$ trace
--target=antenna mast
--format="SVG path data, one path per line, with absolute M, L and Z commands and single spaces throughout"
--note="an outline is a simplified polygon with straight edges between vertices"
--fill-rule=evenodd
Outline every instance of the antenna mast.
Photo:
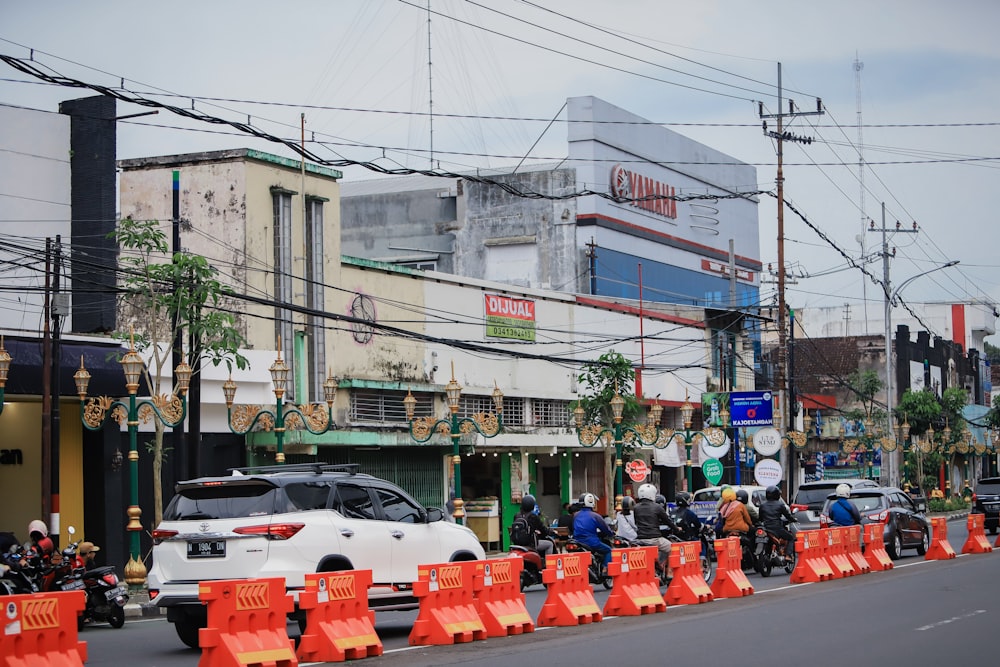
M 861 246 L 861 260 L 863 265 L 867 260 L 867 248 L 864 235 L 868 225 L 868 217 L 866 213 L 863 147 L 862 100 L 861 85 L 861 75 L 864 65 L 859 59 L 857 52 L 853 67 L 855 71 L 856 99 L 857 143 L 858 159 L 858 177 L 860 188 L 861 232 L 858 238 Z M 862 280 L 865 334 L 869 334 L 869 327 L 867 292 L 867 282 Z

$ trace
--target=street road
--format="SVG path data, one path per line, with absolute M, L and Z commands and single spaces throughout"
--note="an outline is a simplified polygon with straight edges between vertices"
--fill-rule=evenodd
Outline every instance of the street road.
M 692 606 L 668 607 L 666 613 L 628 618 L 609 618 L 601 623 L 573 628 L 539 628 L 532 634 L 446 647 L 409 647 L 407 640 L 416 612 L 379 612 L 375 627 L 385 647 L 385 656 L 363 661 L 375 665 L 442 665 L 453 664 L 506 665 L 521 663 L 544 665 L 613 665 L 649 659 L 650 664 L 695 664 L 722 660 L 798 664 L 807 658 L 813 665 L 845 665 L 943 664 L 960 659 L 993 655 L 994 632 L 1000 621 L 1000 579 L 997 575 L 1000 553 L 964 556 L 950 561 L 926 562 L 909 550 L 893 570 L 829 582 L 792 586 L 783 570 L 767 578 L 748 574 L 756 592 L 753 596 Z M 164 619 L 130 619 L 121 630 L 100 626 L 86 628 L 80 637 L 88 643 L 88 665 L 117 665 L 125 661 L 144 666 L 183 667 L 196 665 L 201 653 L 184 647 Z M 950 522 L 948 540 L 958 553 L 966 537 L 965 522 Z M 529 611 L 536 616 L 545 599 L 545 590 L 538 586 L 525 593 Z M 594 595 L 601 607 L 608 594 L 599 586 Z M 297 626 L 289 624 L 289 635 L 297 635 Z

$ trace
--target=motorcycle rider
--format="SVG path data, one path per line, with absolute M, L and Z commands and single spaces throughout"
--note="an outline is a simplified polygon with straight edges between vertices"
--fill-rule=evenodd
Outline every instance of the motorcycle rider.
M 100 547 L 88 541 L 84 541 L 79 544 L 77 552 L 77 556 L 74 560 L 74 568 L 82 567 L 86 570 L 90 570 L 96 568 L 96 552 L 100 551 Z
M 624 496 L 622 499 L 622 509 L 616 514 L 615 525 L 616 535 L 630 541 L 634 541 L 637 537 L 635 521 L 633 510 L 635 503 L 634 499 L 630 496 Z
M 55 550 L 53 540 L 49 537 L 46 524 L 40 520 L 32 520 L 27 527 L 32 549 L 47 562 Z
M 751 524 L 757 524 L 760 519 L 758 507 L 754 503 L 750 502 L 750 497 L 748 492 L 744 489 L 736 489 L 736 495 L 737 499 L 746 506 L 751 520 Z
M 788 507 L 781 498 L 780 489 L 776 486 L 772 485 L 767 487 L 765 494 L 766 500 L 761 506 L 759 512 L 761 522 L 766 531 L 785 541 L 785 556 L 791 556 L 794 552 L 795 535 L 786 527 L 795 520 Z
M 677 494 L 675 499 L 676 505 L 676 510 L 673 517 L 680 538 L 685 541 L 694 541 L 700 538 L 702 524 L 700 519 L 690 507 L 692 497 L 690 493 L 683 491 Z
M 859 525 L 861 522 L 861 516 L 858 508 L 849 501 L 851 491 L 851 487 L 845 483 L 841 483 L 835 489 L 837 500 L 829 507 L 829 517 L 832 523 L 837 526 L 848 526 Z
M 554 543 L 550 538 L 549 530 L 544 525 L 537 511 L 537 501 L 533 495 L 527 494 L 522 499 L 519 513 L 515 516 L 515 520 L 522 517 L 528 522 L 529 534 L 525 543 L 518 545 L 531 549 L 535 549 L 541 555 L 543 566 L 547 555 L 553 553 Z
M 653 484 L 645 483 L 638 488 L 638 499 L 633 511 L 637 535 L 636 543 L 643 546 L 656 546 L 658 550 L 658 560 L 663 567 L 667 567 L 669 576 L 669 565 L 670 541 L 661 534 L 661 526 L 665 525 L 672 531 L 677 531 L 673 520 L 661 505 L 656 502 L 657 488 Z
M 736 491 L 731 488 L 726 488 L 722 494 L 723 505 L 720 510 L 720 515 L 723 521 L 723 536 L 738 535 L 743 541 L 749 532 L 752 521 L 747 506 L 737 499 Z
M 614 534 L 605 521 L 594 509 L 596 505 L 597 498 L 593 493 L 585 492 L 580 497 L 578 501 L 582 508 L 575 514 L 573 529 L 573 536 L 575 540 L 595 552 L 602 557 L 604 569 L 610 561 L 612 553 L 611 547 L 602 540 L 602 536 L 610 539 Z

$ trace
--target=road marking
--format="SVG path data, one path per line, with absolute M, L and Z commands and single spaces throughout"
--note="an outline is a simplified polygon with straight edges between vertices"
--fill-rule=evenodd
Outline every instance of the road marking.
M 924 631 L 934 629 L 958 621 L 970 618 L 980 614 L 986 613 L 986 610 L 980 610 L 982 609 L 958 616 L 956 616 L 933 623 L 915 628 L 916 631 Z

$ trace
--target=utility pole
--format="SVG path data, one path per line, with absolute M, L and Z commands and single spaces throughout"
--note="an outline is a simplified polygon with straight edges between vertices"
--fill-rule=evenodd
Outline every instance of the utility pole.
M 891 299 L 892 293 L 890 275 L 889 260 L 896 252 L 889 253 L 887 232 L 900 233 L 915 233 L 919 231 L 914 221 L 912 229 L 904 229 L 898 221 L 894 229 L 887 229 L 885 219 L 885 202 L 881 203 L 882 224 L 881 228 L 876 228 L 872 220 L 868 232 L 880 232 L 882 236 L 882 244 L 881 255 L 883 262 L 884 314 L 885 351 L 887 424 L 888 428 L 887 435 L 894 437 L 894 421 L 893 417 L 894 393 L 891 335 Z M 897 453 L 895 449 L 887 458 L 883 452 L 883 464 L 886 468 L 886 475 L 889 485 L 895 485 L 897 481 Z
M 784 229 L 783 212 L 784 208 L 783 185 L 783 143 L 787 140 L 807 144 L 812 144 L 812 138 L 795 135 L 783 129 L 784 118 L 794 118 L 802 116 L 816 116 L 824 114 L 821 98 L 816 98 L 816 111 L 808 112 L 795 111 L 794 101 L 789 99 L 788 112 L 782 112 L 783 100 L 781 62 L 777 63 L 778 103 L 776 114 L 763 114 L 763 102 L 759 102 L 759 117 L 763 120 L 763 133 L 777 141 L 777 176 L 776 180 L 778 205 L 777 214 L 778 274 L 778 349 L 775 387 L 779 395 L 779 404 L 787 410 L 788 420 L 781 420 L 789 427 L 794 428 L 794 397 L 788 397 L 786 379 L 787 339 L 785 291 Z M 794 476 L 793 469 L 794 457 L 788 456 L 787 493 L 789 498 L 794 491 L 793 484 Z M 777 121 L 777 132 L 767 130 L 767 119 L 773 119 Z

